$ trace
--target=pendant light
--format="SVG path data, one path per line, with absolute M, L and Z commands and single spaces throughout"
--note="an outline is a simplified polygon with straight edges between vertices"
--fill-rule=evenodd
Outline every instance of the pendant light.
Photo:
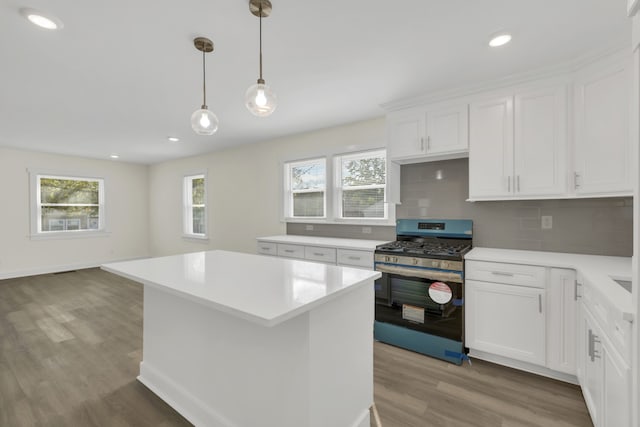
M 217 131 L 219 122 L 217 116 L 209 110 L 206 104 L 206 71 L 205 54 L 214 51 L 214 46 L 212 41 L 203 37 L 198 37 L 194 39 L 194 45 L 196 49 L 202 52 L 203 70 L 203 103 L 202 107 L 194 112 L 191 117 L 191 125 L 194 132 L 200 135 L 212 135 Z
M 277 97 L 270 87 L 266 85 L 262 75 L 262 18 L 270 16 L 272 6 L 269 0 L 250 0 L 249 7 L 252 14 L 260 18 L 260 55 L 259 59 L 260 69 L 260 75 L 257 83 L 248 88 L 245 97 L 245 102 L 248 109 L 251 113 L 259 117 L 265 117 L 271 115 L 277 106 Z

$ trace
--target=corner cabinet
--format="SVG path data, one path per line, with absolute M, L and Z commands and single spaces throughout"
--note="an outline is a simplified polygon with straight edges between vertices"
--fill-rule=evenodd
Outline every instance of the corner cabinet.
M 631 382 L 630 353 L 628 346 L 616 344 L 616 336 L 624 333 L 625 327 L 612 315 L 616 310 L 608 306 L 588 283 L 584 283 L 579 287 L 583 288 L 577 316 L 578 323 L 577 352 L 577 375 L 589 411 L 595 427 L 631 427 Z M 630 337 L 627 338 L 626 342 L 630 343 Z
M 567 193 L 567 174 L 566 163 L 567 141 L 567 89 L 565 83 L 555 85 L 521 90 L 511 94 L 481 101 L 472 102 L 470 106 L 470 128 L 469 199 L 474 200 L 482 200 L 560 196 Z
M 575 105 L 575 169 L 573 178 L 576 195 L 631 195 L 632 191 L 631 175 L 630 136 L 629 115 L 631 100 L 631 63 L 626 56 L 611 63 L 597 64 L 580 71 L 577 75 L 574 83 Z
M 400 164 L 414 163 L 449 158 L 466 157 L 468 152 L 468 106 L 465 102 L 460 104 L 431 105 L 395 111 L 387 114 L 387 153 L 390 160 Z

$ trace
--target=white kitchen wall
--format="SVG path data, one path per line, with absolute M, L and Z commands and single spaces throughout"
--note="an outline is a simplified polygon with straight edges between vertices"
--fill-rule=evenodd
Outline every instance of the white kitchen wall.
M 285 234 L 287 226 L 281 220 L 281 167 L 283 161 L 376 148 L 385 146 L 385 122 L 383 117 L 379 118 L 263 142 L 167 162 L 150 166 L 149 180 L 150 190 L 150 247 L 152 255 L 156 256 L 210 249 L 224 249 L 251 253 L 255 253 L 257 236 Z M 182 179 L 184 175 L 206 169 L 208 176 L 208 219 L 209 241 L 196 241 L 182 238 Z M 215 148 L 215 134 L 211 139 L 212 149 Z
M 94 266 L 108 261 L 148 256 L 148 166 L 107 160 L 99 160 L 0 148 L 0 195 L 2 202 L 0 213 L 0 279 L 5 278 Z M 105 237 L 93 237 L 68 239 L 34 240 L 30 239 L 30 194 L 28 169 L 37 169 L 70 174 L 88 173 L 105 178 L 105 192 L 108 228 L 111 232 Z

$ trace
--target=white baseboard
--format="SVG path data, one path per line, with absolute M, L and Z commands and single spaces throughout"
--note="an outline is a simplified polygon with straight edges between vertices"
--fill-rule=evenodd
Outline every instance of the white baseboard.
M 103 263 L 126 261 L 131 260 L 149 258 L 147 257 L 133 257 L 129 258 L 116 260 L 110 260 L 89 262 L 79 263 L 60 265 L 37 267 L 22 270 L 6 271 L 0 271 L 0 280 L 24 277 L 46 274 L 56 273 L 68 271 L 92 268 L 100 267 Z

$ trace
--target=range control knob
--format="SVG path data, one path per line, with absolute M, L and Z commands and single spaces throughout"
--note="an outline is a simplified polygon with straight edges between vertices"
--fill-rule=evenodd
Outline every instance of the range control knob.
M 412 259 L 413 265 L 418 265 L 418 260 L 417 258 L 414 258 Z

